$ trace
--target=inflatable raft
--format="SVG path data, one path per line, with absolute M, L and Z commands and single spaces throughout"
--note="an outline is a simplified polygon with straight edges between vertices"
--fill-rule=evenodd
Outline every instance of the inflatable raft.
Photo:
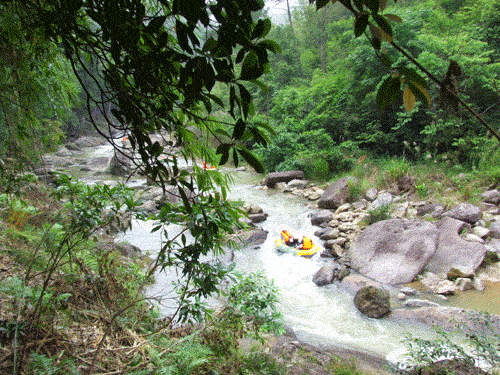
M 319 251 L 322 249 L 319 246 L 314 244 L 312 248 L 307 250 L 298 249 L 292 246 L 289 246 L 285 244 L 282 240 L 283 239 L 276 239 L 275 243 L 276 245 L 277 251 L 281 253 L 291 253 L 296 256 L 300 256 L 306 258 L 310 258 Z

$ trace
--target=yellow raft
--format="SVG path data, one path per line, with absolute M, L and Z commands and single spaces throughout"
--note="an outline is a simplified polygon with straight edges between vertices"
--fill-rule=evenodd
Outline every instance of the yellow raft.
M 289 246 L 285 244 L 281 238 L 275 240 L 276 247 L 278 252 L 285 253 L 292 253 L 297 256 L 300 256 L 306 258 L 310 258 L 319 251 L 322 249 L 319 246 L 314 244 L 312 248 L 307 250 L 298 249 L 292 246 Z

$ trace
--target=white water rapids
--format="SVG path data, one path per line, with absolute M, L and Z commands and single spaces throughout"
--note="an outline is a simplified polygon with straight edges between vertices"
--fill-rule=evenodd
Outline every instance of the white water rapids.
M 374 355 L 384 357 L 392 362 L 397 362 L 406 349 L 403 339 L 410 333 L 414 336 L 428 337 L 430 332 L 416 326 L 397 324 L 387 319 L 370 319 L 359 313 L 353 303 L 354 295 L 335 284 L 319 287 L 312 282 L 312 277 L 326 261 L 317 255 L 310 259 L 306 259 L 288 254 L 278 254 L 274 247 L 274 242 L 282 229 L 288 229 L 295 236 L 309 235 L 316 243 L 321 243 L 313 234 L 316 229 L 311 224 L 309 215 L 314 211 L 304 199 L 274 191 L 257 188 L 257 180 L 263 178 L 247 172 L 233 172 L 237 183 L 231 188 L 230 198 L 234 200 L 240 199 L 259 206 L 269 215 L 267 220 L 259 225 L 270 233 L 264 244 L 243 249 L 235 253 L 234 259 L 238 270 L 246 272 L 264 272 L 268 279 L 272 279 L 279 290 L 280 309 L 288 326 L 292 327 L 299 339 L 314 345 L 343 347 L 367 352 Z M 161 239 L 158 233 L 149 233 L 153 223 L 135 222 L 132 229 L 120 238 L 153 254 L 158 252 L 161 245 Z M 172 272 L 164 272 L 156 276 L 156 284 L 146 291 L 151 297 L 172 296 L 172 282 L 178 277 Z M 166 315 L 173 313 L 173 304 L 166 302 L 160 309 Z M 177 228 L 169 227 L 169 233 L 176 232 Z

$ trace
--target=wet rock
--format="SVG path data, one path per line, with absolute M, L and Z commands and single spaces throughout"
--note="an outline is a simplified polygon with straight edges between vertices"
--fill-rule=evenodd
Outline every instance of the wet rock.
M 357 309 L 363 314 L 369 317 L 374 318 L 381 318 L 387 315 L 391 312 L 390 301 L 390 295 L 388 291 L 384 289 L 372 286 L 364 287 L 357 292 L 354 299 L 354 303 Z
M 322 286 L 330 284 L 337 280 L 341 280 L 349 274 L 349 269 L 345 265 L 334 262 L 333 262 L 320 268 L 314 275 L 312 281 L 318 286 Z
M 434 306 L 439 306 L 439 304 L 432 302 L 428 300 L 418 299 L 407 299 L 403 304 L 404 307 L 411 308 L 416 308 Z
M 349 195 L 349 188 L 350 184 L 355 184 L 358 180 L 353 177 L 345 177 L 336 181 L 324 192 L 322 196 L 318 202 L 318 207 L 325 209 L 335 209 L 345 203 L 347 198 Z
M 249 218 L 252 222 L 253 223 L 260 223 L 266 220 L 267 220 L 268 214 L 266 213 L 258 213 L 256 214 L 251 214 L 250 213 Z
M 403 293 L 408 296 L 415 296 L 419 294 L 419 293 L 416 289 L 409 287 L 404 287 L 399 290 L 402 294 Z

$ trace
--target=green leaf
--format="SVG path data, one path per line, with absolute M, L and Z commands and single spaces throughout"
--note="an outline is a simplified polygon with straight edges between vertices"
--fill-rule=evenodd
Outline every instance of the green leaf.
M 392 41 L 393 34 L 391 25 L 390 24 L 384 17 L 377 14 L 372 14 L 373 18 L 380 27 L 381 29 L 388 36 L 383 36 L 388 42 Z
M 268 50 L 274 53 L 280 53 L 283 51 L 282 50 L 279 44 L 276 42 L 272 40 L 267 39 L 258 43 L 257 46 L 259 46 L 263 47 Z
M 398 16 L 393 14 L 384 14 L 385 17 L 397 23 L 402 23 L 402 19 Z
M 378 13 L 379 7 L 379 0 L 365 0 L 365 5 L 369 8 L 372 13 L 373 14 L 374 14 Z
M 362 13 L 357 17 L 355 18 L 354 25 L 354 34 L 356 38 L 362 35 L 365 31 L 368 24 L 369 18 L 369 14 L 367 13 Z
M 236 123 L 234 127 L 232 138 L 236 140 L 242 139 L 241 138 L 246 128 L 246 124 L 240 117 Z
M 241 102 L 241 107 L 243 114 L 243 118 L 247 118 L 250 113 L 252 108 L 253 108 L 252 103 L 252 97 L 250 93 L 245 87 L 244 85 L 240 84 L 238 84 L 240 94 Z
M 251 39 L 263 38 L 264 37 L 268 34 L 271 29 L 272 25 L 271 21 L 268 17 L 264 19 L 259 19 L 251 35 Z
M 233 163 L 236 168 L 238 167 L 239 163 L 238 154 L 236 149 L 233 149 Z
M 221 154 L 221 159 L 219 162 L 220 165 L 224 165 L 227 161 L 229 157 L 229 153 L 231 146 L 230 144 L 221 144 L 217 147 L 216 154 Z
M 426 79 L 419 74 L 415 69 L 402 66 L 399 66 L 395 68 L 398 71 L 405 77 L 407 81 L 416 83 L 417 84 L 422 87 L 427 88 L 427 83 Z
M 243 148 L 238 148 L 238 151 L 240 154 L 254 170 L 258 173 L 264 173 L 265 170 L 264 167 L 260 161 L 260 160 L 247 150 Z
M 383 81 L 377 92 L 376 96 L 376 100 L 379 107 L 384 108 L 395 100 L 399 96 L 400 90 L 400 79 L 391 75 Z
M 248 52 L 243 60 L 241 72 L 239 79 L 244 80 L 251 80 L 256 79 L 260 77 L 262 73 L 262 69 L 259 63 L 258 54 L 252 50 Z

